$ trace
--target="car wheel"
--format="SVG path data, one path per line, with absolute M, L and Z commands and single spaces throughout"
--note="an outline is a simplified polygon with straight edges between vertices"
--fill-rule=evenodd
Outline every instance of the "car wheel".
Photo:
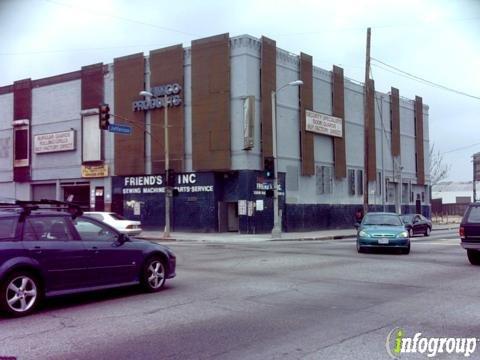
M 409 228 L 408 232 L 409 236 L 409 238 L 413 237 L 414 235 L 413 228 Z
M 431 228 L 427 226 L 426 231 L 425 229 L 425 233 L 424 235 L 428 237 L 429 235 L 430 237 L 431 229 Z
M 0 301 L 0 308 L 8 315 L 16 317 L 28 315 L 35 310 L 39 303 L 42 296 L 42 292 L 40 283 L 36 277 L 27 272 L 14 272 L 7 277 L 0 287 L 0 292 L 1 296 Z
M 144 288 L 147 292 L 155 292 L 160 290 L 163 286 L 165 282 L 166 278 L 166 268 L 164 262 L 160 258 L 156 257 L 152 257 L 147 260 L 144 267 L 142 277 L 142 284 Z
M 476 265 L 476 266 L 480 265 L 480 252 L 476 250 L 468 249 L 467 250 L 467 255 L 469 260 L 472 265 Z
M 401 251 L 402 254 L 408 255 L 410 252 L 410 243 L 407 248 L 403 248 Z

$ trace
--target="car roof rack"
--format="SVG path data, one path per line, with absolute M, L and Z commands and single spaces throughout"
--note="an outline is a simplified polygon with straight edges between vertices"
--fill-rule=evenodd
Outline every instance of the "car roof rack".
M 33 200 L 29 201 L 21 200 L 16 200 L 10 203 L 4 202 L 0 202 L 0 209 L 22 209 L 22 214 L 26 215 L 30 214 L 32 210 L 46 209 L 49 210 L 67 210 L 71 214 L 73 219 L 83 214 L 83 212 L 80 205 L 72 202 L 67 202 L 55 200 L 46 199 L 42 199 L 38 201 Z

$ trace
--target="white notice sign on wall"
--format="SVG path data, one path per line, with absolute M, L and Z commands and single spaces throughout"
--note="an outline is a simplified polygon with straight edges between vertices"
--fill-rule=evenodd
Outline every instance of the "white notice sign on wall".
M 308 110 L 306 110 L 306 131 L 337 137 L 343 137 L 342 119 L 340 118 L 324 114 Z

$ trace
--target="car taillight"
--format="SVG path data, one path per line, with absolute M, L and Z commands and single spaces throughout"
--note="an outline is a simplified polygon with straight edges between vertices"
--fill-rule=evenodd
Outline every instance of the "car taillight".
M 128 229 L 134 229 L 135 227 L 135 225 L 129 225 L 125 228 Z
M 463 226 L 462 225 L 459 229 L 459 234 L 461 238 L 465 238 L 465 230 Z

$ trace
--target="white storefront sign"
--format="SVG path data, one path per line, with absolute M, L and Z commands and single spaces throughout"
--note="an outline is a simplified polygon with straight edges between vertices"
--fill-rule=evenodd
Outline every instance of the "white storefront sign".
M 37 154 L 41 153 L 45 153 L 67 151 L 75 150 L 75 131 L 73 130 L 51 133 L 35 135 L 34 138 L 34 152 Z
M 342 119 L 340 118 L 324 114 L 312 111 L 306 110 L 306 131 L 337 137 L 343 137 Z

